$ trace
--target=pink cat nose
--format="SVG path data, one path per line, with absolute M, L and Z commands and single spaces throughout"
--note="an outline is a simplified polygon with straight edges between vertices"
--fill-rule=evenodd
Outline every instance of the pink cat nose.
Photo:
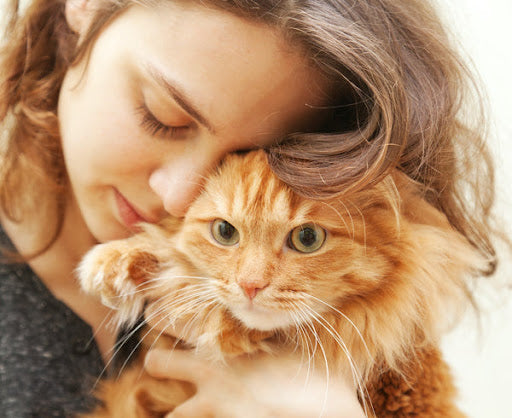
M 240 285 L 244 292 L 251 301 L 254 298 L 258 292 L 262 290 L 268 286 L 268 283 L 263 283 L 245 282 L 241 282 Z

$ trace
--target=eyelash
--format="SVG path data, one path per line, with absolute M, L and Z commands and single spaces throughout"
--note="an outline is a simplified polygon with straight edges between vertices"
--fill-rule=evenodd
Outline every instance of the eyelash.
M 150 135 L 159 137 L 164 138 L 176 138 L 178 134 L 179 134 L 188 129 L 188 126 L 181 126 L 177 127 L 165 125 L 156 118 L 147 107 L 144 103 L 143 105 L 138 106 L 136 110 L 137 115 L 140 117 L 140 126 L 146 130 Z

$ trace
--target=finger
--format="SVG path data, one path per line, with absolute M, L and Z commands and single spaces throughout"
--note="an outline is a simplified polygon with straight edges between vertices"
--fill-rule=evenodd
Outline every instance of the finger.
M 159 378 L 167 378 L 188 381 L 197 385 L 201 382 L 212 379 L 213 369 L 209 367 L 205 361 L 197 358 L 189 352 L 177 349 L 171 350 L 154 349 L 149 351 L 145 358 L 145 368 L 148 373 L 154 377 Z
M 195 344 L 200 335 L 198 333 L 198 329 L 191 327 L 189 319 L 185 318 L 173 318 L 171 322 L 165 312 L 165 308 L 161 308 L 158 303 L 153 303 L 146 307 L 145 314 L 145 322 L 152 328 L 181 340 L 195 346 Z

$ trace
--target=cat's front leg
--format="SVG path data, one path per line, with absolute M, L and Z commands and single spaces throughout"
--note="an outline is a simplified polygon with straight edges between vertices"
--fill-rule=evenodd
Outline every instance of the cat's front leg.
M 228 312 L 225 312 L 221 329 L 218 337 L 218 341 L 221 351 L 227 356 L 231 357 L 246 354 L 252 354 L 258 352 L 265 352 L 269 353 L 273 351 L 272 342 L 272 338 L 276 335 L 276 331 L 262 331 L 254 329 L 249 329 L 242 324 Z
M 274 331 L 262 331 L 249 329 L 227 311 L 218 305 L 207 305 L 204 309 L 200 302 L 193 310 L 185 303 L 181 307 L 179 303 L 173 307 L 172 299 L 178 300 L 186 298 L 175 293 L 172 298 L 156 301 L 146 307 L 146 318 L 149 318 L 150 325 L 162 329 L 164 333 L 169 333 L 190 347 L 194 347 L 198 354 L 213 361 L 220 361 L 246 354 L 251 354 L 259 352 L 273 352 L 272 338 L 276 335 Z
M 139 237 L 133 237 L 128 239 L 115 241 L 97 245 L 86 254 L 78 268 L 78 275 L 81 286 L 87 293 L 101 297 L 103 304 L 118 311 L 118 322 L 123 323 L 134 323 L 143 310 L 145 299 L 145 290 L 147 283 L 159 269 L 159 260 L 143 243 Z
M 271 338 L 275 336 L 275 331 L 262 331 L 248 328 L 237 319 L 233 317 L 231 313 L 225 309 L 221 309 L 207 314 L 201 325 L 199 332 L 196 339 L 193 343 L 199 350 L 214 355 L 211 357 L 222 359 L 231 358 L 246 354 L 253 354 L 259 352 L 272 352 Z M 200 328 L 195 328 L 196 332 Z

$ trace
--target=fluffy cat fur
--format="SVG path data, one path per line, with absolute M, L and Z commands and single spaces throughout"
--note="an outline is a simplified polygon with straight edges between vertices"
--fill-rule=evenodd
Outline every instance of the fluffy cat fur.
M 360 400 L 368 416 L 389 417 L 422 416 L 427 417 L 462 417 L 454 403 L 455 391 L 449 371 L 438 350 L 439 337 L 466 298 L 465 280 L 485 263 L 462 236 L 451 227 L 445 216 L 424 200 L 414 182 L 398 171 L 394 171 L 378 184 L 348 196 L 322 201 L 307 199 L 296 194 L 273 174 L 262 150 L 242 155 L 230 155 L 210 178 L 182 222 L 169 217 L 157 225 L 143 225 L 143 231 L 130 238 L 98 245 L 87 254 L 79 269 L 80 282 L 86 291 L 100 296 L 105 304 L 116 309 L 119 322 L 133 324 L 148 303 L 163 311 L 170 327 L 175 320 L 188 324 L 187 343 L 204 355 L 217 359 L 258 351 L 304 350 L 320 364 L 327 360 L 331 374 L 338 372 L 351 374 L 359 383 Z M 145 417 L 160 416 L 193 395 L 195 387 L 185 382 L 155 380 L 141 369 L 146 350 L 153 344 L 177 344 L 170 337 L 160 338 L 146 329 L 138 360 L 116 380 L 105 380 L 97 394 L 104 404 L 88 417 Z M 301 252 L 293 248 L 289 235 L 302 225 L 315 225 L 325 231 L 325 241 L 315 252 Z M 237 229 L 240 240 L 234 245 L 223 245 L 214 238 L 211 225 L 218 219 L 227 221 Z M 315 349 L 315 340 L 320 341 L 323 349 Z

